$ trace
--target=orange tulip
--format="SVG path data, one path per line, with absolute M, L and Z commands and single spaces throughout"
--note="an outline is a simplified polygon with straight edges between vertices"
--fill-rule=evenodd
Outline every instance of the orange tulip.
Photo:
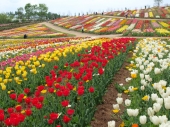
M 132 124 L 132 127 L 139 127 L 138 124 Z

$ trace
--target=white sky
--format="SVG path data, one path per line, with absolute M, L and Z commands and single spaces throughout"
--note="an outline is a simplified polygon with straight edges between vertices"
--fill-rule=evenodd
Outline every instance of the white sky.
M 113 10 L 124 10 L 125 8 L 126 7 L 130 9 L 134 9 L 136 8 L 140 9 L 142 7 L 143 9 L 145 5 L 148 5 L 152 7 L 154 4 L 154 0 L 0 0 L 0 13 L 3 12 L 15 11 L 20 7 L 24 7 L 26 3 L 36 4 L 43 3 L 47 5 L 49 9 L 50 13 L 51 12 L 67 15 L 66 14 L 72 15 L 80 13 L 80 14 L 88 12 L 90 13 L 95 11 L 99 12 Z M 170 6 L 170 0 L 163 0 L 163 2 L 161 5 L 169 4 Z

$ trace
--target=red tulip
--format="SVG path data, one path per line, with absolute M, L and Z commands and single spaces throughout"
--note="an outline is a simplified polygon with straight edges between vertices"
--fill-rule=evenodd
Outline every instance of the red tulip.
M 4 113 L 4 110 L 2 109 L 0 109 L 0 113 Z
M 13 118 L 10 118 L 11 122 L 13 126 L 18 126 L 20 122 L 19 118 L 17 117 Z
M 67 112 L 68 115 L 73 115 L 74 114 L 74 110 L 72 109 L 68 109 Z
M 103 68 L 99 68 L 98 71 L 98 72 L 101 76 L 104 72 Z
M 67 100 L 62 101 L 61 103 L 63 107 L 67 107 L 69 105 L 69 101 Z
M 30 109 L 26 109 L 25 113 L 28 117 L 29 116 L 32 114 L 32 110 Z
M 42 85 L 41 85 L 37 87 L 37 90 L 41 92 L 45 87 Z
M 70 118 L 66 115 L 64 115 L 63 118 L 64 123 L 67 123 L 72 119 Z
M 54 120 L 58 119 L 58 115 L 59 117 L 58 113 L 51 113 L 50 115 L 50 119 Z
M 38 97 L 39 102 L 43 102 L 44 100 L 44 96 L 39 96 L 41 97 Z
M 3 121 L 4 119 L 5 118 L 4 113 L 0 113 L 0 121 Z
M 31 98 L 29 97 L 28 96 L 25 100 L 26 103 L 29 104 L 31 103 Z
M 7 126 L 11 126 L 12 124 L 12 122 L 10 118 L 8 118 L 4 120 L 4 122 L 6 125 Z
M 37 91 L 39 90 L 35 91 L 35 93 L 34 93 L 36 97 L 40 96 L 41 92 L 42 91 Z
M 25 88 L 24 91 L 27 95 L 28 94 L 30 93 L 30 89 L 29 88 Z
M 9 114 L 13 113 L 14 111 L 15 110 L 11 107 L 12 108 L 8 108 L 7 111 Z
M 63 96 L 67 97 L 68 95 L 69 97 L 70 91 L 69 89 L 65 89 L 63 92 Z
M 23 122 L 25 119 L 25 115 L 21 114 L 18 114 L 17 118 L 18 117 L 20 122 Z
M 15 100 L 17 96 L 15 93 L 11 93 L 13 94 L 10 94 L 10 98 L 13 100 Z
M 54 69 L 58 69 L 58 66 L 56 65 L 55 64 Z
M 92 93 L 95 91 L 94 87 L 91 86 L 88 90 L 91 94 Z
M 61 125 L 56 125 L 56 127 L 61 127 Z
M 19 112 L 22 110 L 22 107 L 19 105 L 15 107 L 16 111 Z
M 19 103 L 21 103 L 23 99 L 24 98 L 19 98 L 18 96 L 17 101 Z
M 51 119 L 49 119 L 48 122 L 48 124 L 53 124 L 54 121 Z
M 41 109 L 43 105 L 41 103 L 37 103 L 35 106 L 37 109 Z
M 59 97 L 61 97 L 63 94 L 64 93 L 60 90 L 56 92 L 56 95 Z

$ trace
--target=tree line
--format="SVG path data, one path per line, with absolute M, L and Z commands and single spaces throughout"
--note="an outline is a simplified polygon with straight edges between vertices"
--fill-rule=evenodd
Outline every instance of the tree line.
M 48 6 L 47 8 L 46 4 L 40 4 L 36 5 L 38 4 L 33 5 L 29 3 L 27 3 L 24 7 L 20 7 L 14 12 L 0 13 L 0 21 L 1 25 L 2 23 L 19 22 L 32 21 L 39 20 L 39 21 L 55 19 L 55 18 L 59 18 L 60 16 L 60 15 L 56 13 L 48 12 Z

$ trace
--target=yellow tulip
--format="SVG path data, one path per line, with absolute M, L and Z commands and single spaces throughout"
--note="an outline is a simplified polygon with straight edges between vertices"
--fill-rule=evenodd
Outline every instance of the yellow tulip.
M 21 75 L 21 70 L 17 70 L 16 73 L 17 75 Z
M 39 66 L 41 64 L 39 63 L 41 62 L 38 61 L 34 62 L 35 67 L 36 66 Z
M 3 82 L 5 84 L 9 83 L 8 82 L 8 79 L 4 79 Z
M 45 64 L 40 65 L 43 67 L 45 67 Z
M 149 96 L 145 95 L 142 99 L 142 100 L 147 101 L 149 100 Z
M 115 114 L 119 112 L 119 110 L 118 109 L 113 109 L 115 110 L 112 110 L 114 114 L 115 112 Z
M 5 85 L 1 85 L 2 90 L 6 90 L 6 86 Z
M 48 91 L 46 90 L 42 90 L 41 93 L 44 94 Z

